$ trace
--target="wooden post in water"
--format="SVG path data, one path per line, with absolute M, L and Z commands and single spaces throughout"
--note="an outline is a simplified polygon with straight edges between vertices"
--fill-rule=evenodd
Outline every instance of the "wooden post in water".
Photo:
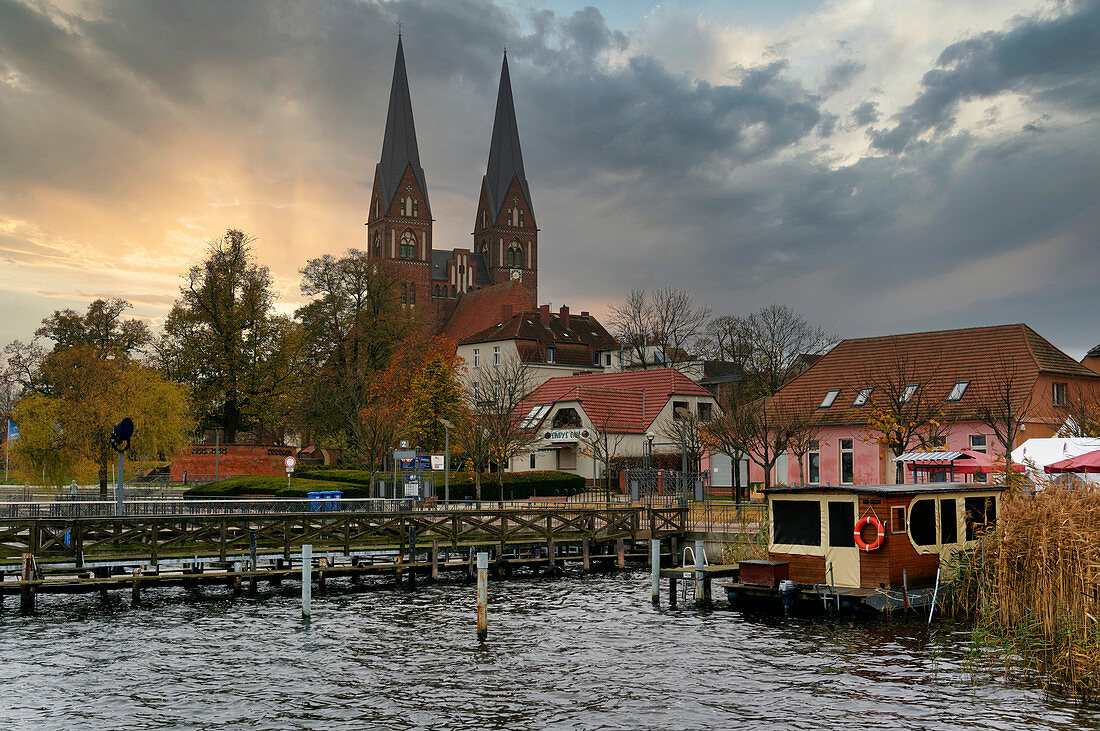
M 547 543 L 548 575 L 552 576 L 555 563 L 556 546 L 553 538 L 548 538 Z
M 258 593 L 257 580 L 255 573 L 257 570 L 257 545 L 256 530 L 250 530 L 250 560 L 249 567 L 252 574 L 249 578 L 249 596 L 255 597 Z
M 326 588 L 325 572 L 324 570 L 328 565 L 328 559 L 326 555 L 319 558 L 318 585 L 319 594 L 325 592 Z
M 312 546 L 308 544 L 302 546 L 302 571 L 301 578 L 302 586 L 301 590 L 302 612 L 302 617 L 308 619 L 310 616 L 311 609 L 312 571 Z
M 131 595 L 131 607 L 140 607 L 140 584 L 141 568 L 136 568 L 133 572 L 133 577 Z
M 584 573 L 588 573 L 590 570 L 590 543 L 588 538 L 584 538 L 582 541 L 582 569 Z
M 704 552 L 704 541 L 698 539 L 695 543 L 695 591 L 696 607 L 701 608 L 706 607 L 709 599 L 707 590 L 709 587 L 705 577 Z
M 626 568 L 625 549 L 625 543 L 624 539 L 620 538 L 616 540 L 617 567 L 621 570 Z
M 678 550 L 678 540 L 676 535 L 672 535 L 670 538 L 671 552 L 671 566 L 675 568 L 678 564 L 679 555 Z
M 439 570 L 439 563 L 438 559 L 439 551 L 439 544 L 438 540 L 433 540 L 431 550 L 431 572 L 430 576 L 433 581 L 438 580 Z
M 31 614 L 35 609 L 35 589 L 27 583 L 34 579 L 34 558 L 32 553 L 24 553 L 22 556 L 22 568 L 21 575 L 22 583 L 20 589 L 20 614 Z
M 650 541 L 651 582 L 652 602 L 655 606 L 659 607 L 660 603 L 660 540 L 655 538 Z
M 478 641 L 484 641 L 487 636 L 488 590 L 488 552 L 478 552 L 477 557 L 477 630 Z

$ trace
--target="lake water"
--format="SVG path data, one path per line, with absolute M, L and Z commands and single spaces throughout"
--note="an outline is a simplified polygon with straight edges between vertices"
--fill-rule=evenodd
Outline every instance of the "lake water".
M 473 584 L 443 583 L 410 588 L 377 585 L 356 589 L 331 581 L 327 595 L 315 594 L 312 621 L 301 619 L 296 583 L 252 599 L 209 588 L 198 599 L 180 590 L 149 591 L 145 608 L 133 609 L 116 596 L 105 607 L 96 596 L 40 598 L 36 617 L 19 617 L 9 596 L 0 617 L 0 729 L 153 728 L 282 729 L 598 728 L 695 729 L 707 728 L 1100 729 L 1100 711 L 1049 696 L 1017 672 L 1008 675 L 995 653 L 975 665 L 966 633 L 950 622 L 937 622 L 931 634 L 920 621 L 818 621 L 749 617 L 721 606 L 709 613 L 651 608 L 647 575 L 632 573 L 523 579 L 491 584 L 489 640 L 481 645 L 476 640 Z

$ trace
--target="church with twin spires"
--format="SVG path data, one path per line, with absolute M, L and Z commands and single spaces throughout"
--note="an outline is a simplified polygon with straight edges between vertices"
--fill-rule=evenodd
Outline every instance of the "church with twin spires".
M 502 307 L 520 311 L 534 309 L 537 303 L 538 230 L 523 164 L 506 54 L 503 61 L 487 165 L 473 222 L 473 246 L 458 248 L 434 248 L 432 214 L 424 170 L 420 162 L 402 45 L 399 37 L 381 155 L 376 168 L 367 223 L 367 251 L 370 257 L 391 261 L 401 274 L 399 295 L 403 304 L 420 309 L 433 330 L 458 340 L 498 321 Z

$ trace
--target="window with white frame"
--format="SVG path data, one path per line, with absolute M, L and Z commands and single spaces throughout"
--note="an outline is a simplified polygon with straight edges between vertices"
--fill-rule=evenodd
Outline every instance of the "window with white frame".
M 501 363 L 501 357 L 500 346 L 493 346 L 493 365 L 498 367 Z
M 556 353 L 556 349 L 552 346 L 548 346 L 546 349 L 546 363 L 555 363 Z
M 908 384 L 898 398 L 899 403 L 908 403 L 912 398 L 918 388 L 918 384 Z
M 987 436 L 983 434 L 969 435 L 969 445 L 971 450 L 976 452 L 987 453 Z
M 810 448 L 807 455 L 807 477 L 810 484 L 820 484 L 820 446 L 817 440 L 810 441 Z
M 480 348 L 473 348 L 473 367 L 477 368 L 480 367 Z
M 520 424 L 521 428 L 534 428 L 545 416 L 554 404 L 539 404 L 531 408 L 527 415 Z
M 1067 403 L 1067 383 L 1063 382 L 1054 382 L 1052 385 L 1052 404 L 1055 406 L 1065 406 Z
M 952 388 L 946 400 L 950 402 L 956 402 L 961 400 L 966 391 L 970 381 L 957 381 Z
M 819 408 L 830 408 L 840 393 L 840 389 L 832 389 L 827 392 L 820 405 Z
M 854 456 L 853 439 L 839 439 L 840 459 L 840 484 L 854 484 Z
M 873 391 L 873 387 L 866 387 L 861 389 L 860 389 L 853 402 L 853 407 L 860 407 L 866 404 L 870 396 Z

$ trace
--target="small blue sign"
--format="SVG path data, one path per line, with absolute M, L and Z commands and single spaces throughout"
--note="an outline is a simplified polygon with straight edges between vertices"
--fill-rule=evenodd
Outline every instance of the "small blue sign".
M 19 430 L 16 424 L 8 420 L 7 423 L 7 440 L 12 441 L 18 439 L 20 435 Z

